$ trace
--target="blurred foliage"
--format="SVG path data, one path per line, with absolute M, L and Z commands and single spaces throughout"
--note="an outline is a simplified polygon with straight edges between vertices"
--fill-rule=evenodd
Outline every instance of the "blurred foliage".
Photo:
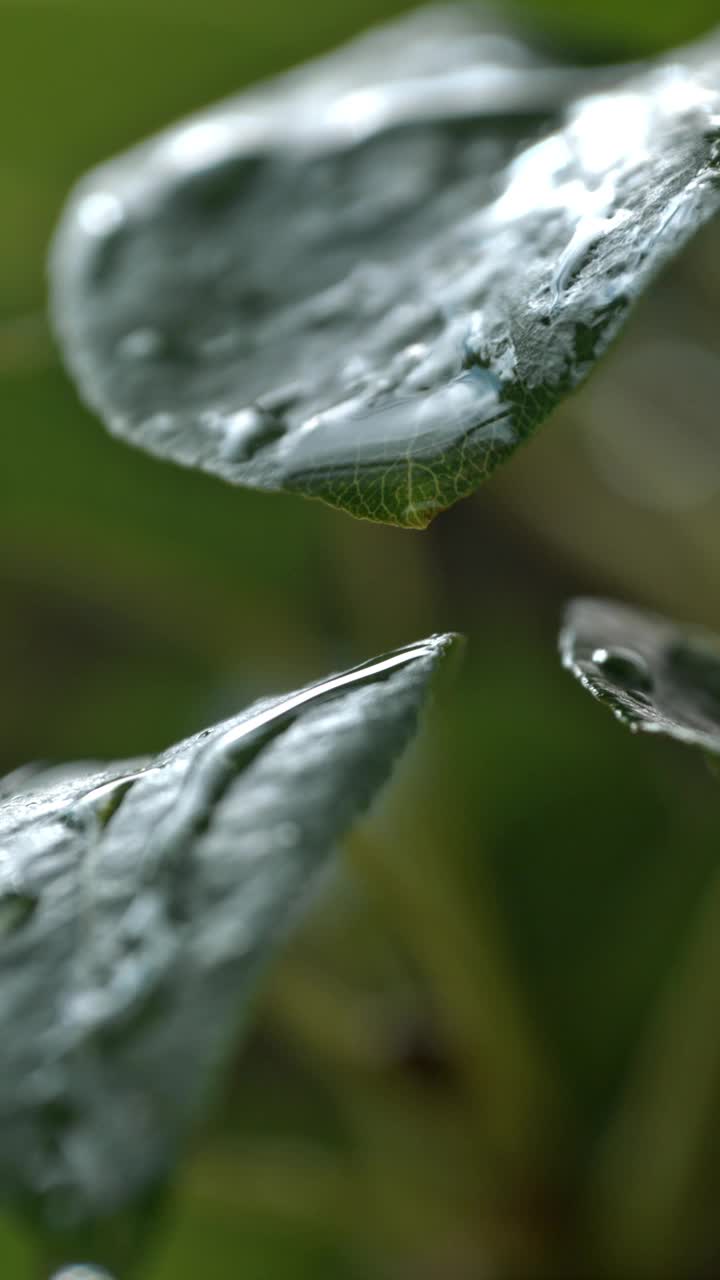
M 611 594 L 719 627 L 720 454 L 703 426 L 720 399 L 718 231 L 710 229 L 642 306 L 624 345 L 544 434 L 483 492 L 419 535 L 354 522 L 315 503 L 234 491 L 117 446 L 78 404 L 58 364 L 43 318 L 45 245 L 69 183 L 87 166 L 184 112 L 325 48 L 391 9 L 378 0 L 246 3 L 210 0 L 0 0 L 5 136 L 2 157 L 0 355 L 3 437 L 0 514 L 2 720 L 0 766 L 9 769 L 29 758 L 117 757 L 157 748 L 264 693 L 287 688 L 435 629 L 468 632 L 470 661 L 386 803 L 351 839 L 345 869 L 290 945 L 263 998 L 257 1030 L 183 1173 L 144 1280 L 301 1280 L 477 1280 L 485 1276 L 717 1275 L 720 1258 L 714 1203 L 719 1185 L 720 1065 L 714 1041 L 720 970 L 715 964 L 717 780 L 668 743 L 634 740 L 601 714 L 559 669 L 554 646 L 561 603 L 574 592 Z M 568 5 L 564 0 L 524 0 L 539 29 L 587 58 L 640 52 L 693 35 L 716 16 L 711 2 Z M 2 1224 L 0 1273 L 32 1277 L 31 1242 L 21 1226 Z M 662 448 L 627 453 L 637 421 L 658 415 L 664 409 Z M 672 499 L 689 440 L 704 484 Z M 686 378 L 687 359 L 667 358 L 679 336 L 703 361 L 703 378 Z
M 603 48 L 607 56 L 646 54 L 694 38 L 717 21 L 717 8 L 713 0 L 688 0 L 680 6 L 664 0 L 601 0 L 591 0 L 583 4 L 574 4 L 564 0 L 519 0 L 517 10 L 527 19 L 534 20 L 556 39 L 565 40 L 596 54 Z

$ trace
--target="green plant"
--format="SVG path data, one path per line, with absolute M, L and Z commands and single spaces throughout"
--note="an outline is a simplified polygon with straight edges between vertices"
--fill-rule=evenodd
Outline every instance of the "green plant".
M 237 1034 L 237 1027 L 265 957 L 312 892 L 337 838 L 382 784 L 414 729 L 431 681 L 453 643 L 447 636 L 409 647 L 277 701 L 267 701 L 150 759 L 98 766 L 22 770 L 5 782 L 0 817 L 3 847 L 0 923 L 3 945 L 3 1142 L 0 1183 L 7 1199 L 28 1207 L 45 1231 L 78 1235 L 98 1219 L 119 1217 L 118 1240 L 102 1252 L 123 1269 L 131 1264 L 138 1230 L 134 1206 L 154 1194 L 174 1163 L 181 1140 Z
M 621 72 L 595 73 L 596 93 L 572 102 L 582 77 L 572 69 L 544 65 L 513 46 L 490 67 L 473 11 L 458 12 L 447 30 L 444 18 L 421 16 L 355 42 L 328 60 L 218 107 L 101 168 L 80 184 L 54 247 L 54 313 L 67 358 L 84 395 L 114 433 L 151 452 L 249 486 L 306 493 L 368 518 L 420 527 L 487 477 L 587 375 L 619 331 L 633 303 L 657 273 L 720 206 L 720 123 L 716 40 L 624 81 Z M 528 145 L 561 104 L 567 113 L 564 128 Z
M 53 311 L 66 356 L 83 394 L 115 433 L 157 454 L 249 486 L 302 492 L 372 519 L 420 527 L 487 476 L 591 370 L 652 278 L 717 210 L 720 115 L 717 44 L 713 40 L 659 69 L 590 71 L 552 65 L 459 12 L 448 20 L 421 17 L 180 128 L 90 176 L 71 203 L 53 253 Z M 87 1251 L 124 1272 L 139 1247 L 154 1199 L 236 1033 L 246 986 L 326 860 L 329 848 L 370 799 L 413 730 L 431 680 L 452 644 L 444 639 L 426 642 L 216 728 L 150 761 L 11 776 L 0 814 L 4 986 L 6 1111 L 0 1178 L 7 1199 L 28 1208 L 50 1238 L 48 1258 Z M 714 751 L 717 669 L 712 650 L 646 631 L 641 623 L 587 606 L 570 621 L 565 642 L 584 681 L 643 727 L 664 728 Z M 485 1184 L 526 1192 L 536 1150 L 567 1122 L 531 1030 L 513 1015 L 489 1055 L 460 979 L 449 1013 L 463 1070 L 481 1097 L 506 1070 L 512 1079 L 511 1104 L 489 1116 Z M 699 1157 L 700 1107 L 670 1149 L 644 1199 L 613 1204 L 616 1183 L 601 1171 L 591 1200 L 599 1220 L 596 1266 L 657 1267 L 657 1219 L 686 1200 Z M 645 1108 L 632 1108 L 618 1147 L 633 1150 L 657 1122 L 676 1077 L 663 1050 L 664 1074 L 636 1086 Z M 533 1214 L 487 1229 L 495 1265 L 531 1271 L 547 1264 L 533 1258 Z M 692 1024 L 708 1097 L 716 1079 L 703 1005 Z M 439 1230 L 451 1241 L 460 1235 L 453 1205 L 436 1204 Z M 428 950 L 440 994 L 449 956 Z M 339 1214 L 342 1199 L 333 1167 L 325 1183 Z M 676 1038 L 676 997 L 659 1041 Z M 452 939 L 479 966 L 476 938 Z M 418 1196 L 443 1201 L 431 1177 Z M 696 964 L 713 951 L 711 921 Z M 36 1066 L 49 1052 L 54 1070 L 37 1078 Z M 417 1176 L 398 1155 L 398 1182 Z M 444 1142 L 447 1116 L 429 1121 Z

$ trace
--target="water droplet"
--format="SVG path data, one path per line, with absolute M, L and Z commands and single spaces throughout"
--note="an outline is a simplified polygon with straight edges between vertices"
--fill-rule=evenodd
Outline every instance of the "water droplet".
M 152 415 L 141 424 L 141 428 L 144 434 L 151 439 L 161 439 L 166 438 L 174 433 L 177 429 L 176 418 L 169 412 L 161 411 Z
M 389 104 L 388 94 L 380 89 L 368 88 L 350 91 L 333 102 L 327 110 L 326 119 L 329 125 L 338 129 L 340 134 L 346 134 L 354 141 L 359 141 L 377 129 L 388 114 Z
M 0 938 L 12 935 L 22 928 L 34 913 L 38 901 L 36 896 L 27 892 L 11 889 L 0 891 Z
M 52 1275 L 51 1280 L 114 1280 L 110 1272 L 103 1268 L 92 1264 L 81 1263 L 64 1266 Z
M 279 414 L 285 412 L 296 404 L 302 399 L 305 389 L 301 382 L 297 381 L 276 388 L 258 397 L 257 407 L 264 412 L 272 414 Z
M 645 660 L 638 654 L 628 649 L 617 647 L 607 648 L 601 647 L 594 650 L 592 654 L 592 662 L 608 681 L 629 692 L 638 692 L 646 694 L 652 691 L 653 680 Z
M 299 709 L 310 703 L 323 701 L 349 686 L 366 684 L 382 679 L 397 668 L 430 656 L 440 648 L 448 644 L 448 637 L 433 637 L 393 652 L 383 658 L 372 660 L 348 671 L 312 686 L 277 702 L 267 709 L 245 719 L 230 729 L 213 738 L 205 749 L 208 756 L 222 752 L 227 752 L 260 731 L 279 723 L 283 723 L 291 719 Z M 302 833 L 293 823 L 281 825 L 283 829 L 283 838 L 295 840 Z M 197 758 L 202 762 L 202 756 Z
M 285 424 L 275 415 L 257 408 L 247 408 L 232 415 L 225 420 L 225 436 L 220 452 L 224 460 L 232 462 L 245 462 L 252 458 L 261 448 L 274 442 L 285 434 Z
M 140 328 L 126 335 L 118 344 L 117 352 L 120 356 L 133 360 L 146 360 L 160 355 L 166 345 L 162 334 L 157 330 L 150 328 Z
M 431 353 L 426 343 L 416 342 L 410 344 L 396 354 L 391 362 L 390 369 L 391 385 L 396 385 L 401 382 L 416 370 L 419 365 L 431 358 Z
M 553 306 L 557 304 L 563 291 L 570 285 L 590 251 L 607 233 L 622 225 L 631 216 L 628 210 L 623 209 L 618 211 L 611 217 L 589 216 L 581 219 L 557 263 L 551 286 Z
M 180 167 L 191 171 L 209 167 L 221 160 L 226 156 L 233 143 L 233 132 L 228 120 L 198 121 L 177 130 L 167 143 L 167 153 L 173 163 Z
M 354 389 L 367 383 L 372 373 L 372 367 L 366 356 L 355 353 L 348 358 L 342 368 L 342 378 L 344 382 L 350 389 Z
M 124 221 L 125 216 L 122 203 L 118 196 L 109 192 L 98 191 L 88 194 L 81 202 L 77 211 L 78 220 L 82 228 L 87 234 L 100 237 L 108 235 L 119 228 Z
M 92 829 L 100 829 L 107 826 L 130 789 L 139 779 L 151 776 L 157 770 L 149 768 L 116 778 L 92 788 L 72 803 L 71 807 L 58 816 L 67 827 L 77 831 Z

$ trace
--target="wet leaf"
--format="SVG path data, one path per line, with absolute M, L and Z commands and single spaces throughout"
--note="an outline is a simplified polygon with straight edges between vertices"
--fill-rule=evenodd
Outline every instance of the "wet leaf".
M 165 1175 L 247 1012 L 257 974 L 318 882 L 335 842 L 382 785 L 414 731 L 435 676 L 454 646 L 454 637 L 434 637 L 284 698 L 261 702 L 243 714 L 190 738 L 151 760 L 22 771 L 8 779 L 0 794 L 0 1124 L 0 1193 L 7 1201 L 28 1201 L 49 1226 L 71 1230 L 143 1195 Z
M 619 329 L 635 297 L 719 204 L 720 45 L 712 42 L 609 91 L 627 71 L 589 72 L 550 64 L 469 9 L 451 7 L 414 16 L 372 34 L 325 59 L 210 110 L 98 169 L 80 184 L 66 212 L 53 252 L 53 311 L 64 352 L 82 393 L 117 435 L 155 454 L 215 473 L 236 484 L 312 495 L 366 518 L 419 527 L 479 485 L 587 374 Z M 570 100 L 565 127 L 537 141 Z
M 611 601 L 580 599 L 570 605 L 560 639 L 561 660 L 591 694 L 609 705 L 616 717 L 632 729 L 666 735 L 720 755 L 720 637 L 700 628 L 683 626 L 661 616 L 636 610 Z

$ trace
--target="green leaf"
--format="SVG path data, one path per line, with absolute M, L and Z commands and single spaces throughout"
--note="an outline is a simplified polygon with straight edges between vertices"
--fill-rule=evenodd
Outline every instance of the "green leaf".
M 658 615 L 642 612 L 611 601 L 580 599 L 570 604 L 560 639 L 561 661 L 593 696 L 608 704 L 618 719 L 634 730 L 666 735 L 715 754 L 720 754 L 720 637 L 698 627 L 686 627 Z
M 587 374 L 621 326 L 634 299 L 720 203 L 717 175 L 720 105 L 720 48 L 712 41 L 612 90 L 621 73 L 552 66 L 482 21 L 476 10 L 450 9 L 416 16 L 369 35 L 336 54 L 197 116 L 98 169 L 83 181 L 70 202 L 55 243 L 52 263 L 55 327 L 82 393 L 115 434 L 148 451 L 252 487 L 299 492 L 371 519 L 418 527 L 479 485 Z M 537 142 L 538 132 L 580 91 L 593 93 L 568 108 L 566 127 Z
M 0 1196 L 28 1204 L 49 1226 L 69 1230 L 120 1210 L 161 1182 L 235 1038 L 261 967 L 315 889 L 335 843 L 384 782 L 413 733 L 437 672 L 455 646 L 454 636 L 433 637 L 280 699 L 260 702 L 242 715 L 204 731 L 150 760 L 19 771 L 0 788 L 0 1078 Z

